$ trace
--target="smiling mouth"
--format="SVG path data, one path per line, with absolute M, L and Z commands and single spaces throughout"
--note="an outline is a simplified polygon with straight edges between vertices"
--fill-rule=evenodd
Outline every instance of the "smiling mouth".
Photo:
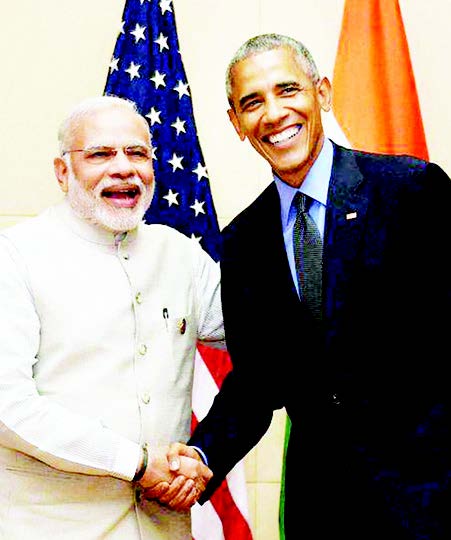
M 109 187 L 102 190 L 101 195 L 103 198 L 107 199 L 116 206 L 125 207 L 131 207 L 135 206 L 139 198 L 141 191 L 138 186 L 126 186 L 116 187 L 112 186 L 114 187 Z
M 275 145 L 283 143 L 291 139 L 297 135 L 300 131 L 302 129 L 302 125 L 296 125 L 298 126 L 291 127 L 279 133 L 270 135 L 263 139 L 271 144 Z

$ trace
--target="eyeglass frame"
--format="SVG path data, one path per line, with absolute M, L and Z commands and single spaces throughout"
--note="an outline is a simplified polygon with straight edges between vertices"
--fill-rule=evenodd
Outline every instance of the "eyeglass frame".
M 133 162 L 144 162 L 152 160 L 152 148 L 153 147 L 141 144 L 131 144 L 121 147 L 114 147 L 103 145 L 79 149 L 71 149 L 62 151 L 61 156 L 71 153 L 76 153 L 80 152 L 85 153 L 84 158 L 89 160 L 90 157 L 94 160 L 97 159 L 99 163 L 105 163 L 115 158 L 120 149 L 128 159 Z M 142 157 L 130 155 L 126 151 L 130 149 L 140 149 L 138 148 L 144 149 L 150 153 Z M 93 155 L 89 156 L 89 153 L 103 150 L 110 153 L 108 156 L 97 156 L 97 158 Z M 85 156 L 87 152 L 88 156 Z

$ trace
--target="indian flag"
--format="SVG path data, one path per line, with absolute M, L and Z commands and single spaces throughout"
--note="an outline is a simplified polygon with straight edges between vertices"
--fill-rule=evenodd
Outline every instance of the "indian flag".
M 375 152 L 395 154 L 409 154 L 428 160 L 428 153 L 409 50 L 398 0 L 346 0 L 333 77 L 333 113 L 338 124 L 352 148 Z

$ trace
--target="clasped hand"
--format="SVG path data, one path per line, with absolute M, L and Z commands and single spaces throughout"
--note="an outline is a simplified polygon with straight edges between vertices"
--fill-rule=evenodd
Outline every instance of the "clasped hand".
M 181 512 L 188 511 L 197 501 L 205 489 L 208 482 L 213 475 L 211 471 L 203 462 L 196 450 L 182 443 L 174 443 L 169 447 L 152 448 L 149 462 L 144 475 L 139 483 L 142 488 L 142 497 L 146 499 L 155 499 L 173 509 Z

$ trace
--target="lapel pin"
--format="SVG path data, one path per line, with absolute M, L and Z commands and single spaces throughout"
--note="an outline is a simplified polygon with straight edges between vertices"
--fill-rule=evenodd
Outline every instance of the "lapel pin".
M 178 324 L 179 330 L 182 335 L 185 333 L 186 329 L 186 319 L 184 318 L 180 320 L 179 319 Z
M 357 212 L 352 212 L 347 214 L 346 215 L 346 219 L 348 220 L 355 219 L 357 216 Z

